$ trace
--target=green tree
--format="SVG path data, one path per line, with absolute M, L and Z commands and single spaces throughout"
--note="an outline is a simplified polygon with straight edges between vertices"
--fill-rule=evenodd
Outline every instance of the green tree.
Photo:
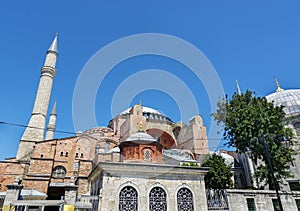
M 230 172 L 231 167 L 226 165 L 225 162 L 224 158 L 221 156 L 216 154 L 212 154 L 212 156 L 202 164 L 202 167 L 210 167 L 209 171 L 206 174 L 204 178 L 206 188 L 211 189 L 226 189 L 232 187 L 232 181 L 231 179 L 232 175 L 231 170 Z
M 258 97 L 253 93 L 248 90 L 243 94 L 234 94 L 231 99 L 226 98 L 218 102 L 218 109 L 212 115 L 219 125 L 222 124 L 224 127 L 224 138 L 228 141 L 227 145 L 236 147 L 240 153 L 250 150 L 251 152 L 251 158 L 258 167 L 254 176 L 260 181 L 262 185 L 268 184 L 272 184 L 268 168 L 265 164 L 266 158 L 265 152 L 261 141 L 262 133 L 264 134 L 264 138 L 270 152 L 272 162 L 276 180 L 281 184 L 284 178 L 292 177 L 290 170 L 290 165 L 294 159 L 293 156 L 296 152 L 291 148 L 294 144 L 292 137 L 292 133 L 290 129 L 285 127 L 284 122 L 285 118 L 285 114 L 282 106 L 278 107 L 274 107 L 273 103 L 268 102 L 265 98 Z M 288 144 L 281 142 L 284 138 Z M 257 162 L 260 160 L 265 162 Z

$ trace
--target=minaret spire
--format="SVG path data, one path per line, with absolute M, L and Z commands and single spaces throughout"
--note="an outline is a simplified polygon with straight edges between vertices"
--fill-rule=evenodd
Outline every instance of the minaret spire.
M 56 115 L 56 102 L 55 100 L 51 113 L 52 115 Z
M 56 128 L 56 116 L 57 118 L 56 109 L 56 101 L 53 106 L 52 111 L 49 118 L 49 122 L 47 128 L 46 136 L 45 140 L 52 140 L 54 137 L 54 132 Z
M 58 33 L 56 33 L 55 37 L 50 46 L 47 52 L 47 53 L 52 52 L 58 54 L 58 44 L 57 46 Z
M 56 73 L 56 64 L 58 53 L 58 49 L 57 44 L 58 36 L 57 33 L 49 48 L 46 54 L 46 58 L 43 66 L 41 70 L 41 75 L 39 84 L 34 105 L 31 117 L 28 126 L 25 130 L 20 142 L 16 158 L 19 160 L 28 160 L 35 144 L 35 142 L 44 141 L 44 134 L 46 118 L 48 111 L 49 102 L 51 94 L 53 81 Z
M 276 92 L 280 92 L 285 90 L 281 88 L 278 81 L 276 77 L 274 77 L 277 88 Z
M 238 95 L 241 95 L 242 93 L 239 86 L 238 81 L 237 79 L 236 81 L 236 86 Z

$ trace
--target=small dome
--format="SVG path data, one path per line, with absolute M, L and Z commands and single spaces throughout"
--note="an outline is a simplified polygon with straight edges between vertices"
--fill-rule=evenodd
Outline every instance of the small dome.
M 283 109 L 286 114 L 287 117 L 294 116 L 300 114 L 300 91 L 299 89 L 297 90 L 282 90 L 271 94 L 266 96 L 266 98 L 268 101 L 269 102 L 273 102 L 275 106 L 280 106 L 280 105 L 284 106 L 284 109 Z
M 160 112 L 152 108 L 144 106 L 142 106 L 143 110 L 143 113 L 150 113 L 162 115 Z M 120 115 L 124 115 L 129 114 L 129 112 L 131 109 L 131 107 L 127 109 L 120 113 Z
M 157 142 L 156 139 L 155 139 L 150 135 L 144 132 L 139 132 L 135 133 L 129 136 L 125 141 L 126 142 L 144 141 L 149 142 Z

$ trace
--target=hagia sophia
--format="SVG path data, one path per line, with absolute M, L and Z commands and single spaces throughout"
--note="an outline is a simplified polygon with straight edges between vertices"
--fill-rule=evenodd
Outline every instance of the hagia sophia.
M 276 197 L 273 190 L 248 190 L 244 188 L 254 184 L 251 177 L 255 171 L 255 166 L 247 155 L 225 150 L 219 152 L 232 166 L 234 188 L 227 190 L 227 195 L 218 195 L 219 199 L 213 199 L 205 187 L 204 176 L 208 169 L 200 167 L 203 160 L 210 154 L 205 125 L 201 116 L 197 115 L 191 117 L 188 123 L 175 122 L 155 109 L 145 106 L 140 103 L 125 110 L 109 121 L 108 126 L 93 128 L 70 137 L 60 138 L 55 138 L 56 121 L 61 121 L 57 118 L 56 103 L 49 109 L 53 81 L 55 77 L 58 54 L 57 34 L 47 51 L 44 65 L 41 70 L 41 75 L 33 109 L 28 125 L 20 138 L 18 150 L 15 158 L 11 158 L 0 161 L 0 210 L 74 210 L 128 211 L 147 210 L 155 211 L 250 210 L 251 205 L 256 206 L 255 210 L 273 210 Z M 299 141 L 300 127 L 300 89 L 286 90 L 282 89 L 277 81 L 277 90 L 266 97 L 269 102 L 273 102 L 275 106 L 283 105 L 288 125 L 295 133 L 295 139 Z M 300 210 L 300 159 L 298 154 L 291 168 L 295 177 L 286 181 L 286 185 L 281 193 L 285 210 Z M 192 163 L 198 168 L 182 165 Z M 294 148 L 299 151 L 299 145 Z

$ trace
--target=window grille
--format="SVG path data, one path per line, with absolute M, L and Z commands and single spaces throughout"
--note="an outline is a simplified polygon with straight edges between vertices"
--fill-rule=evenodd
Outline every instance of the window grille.
M 53 171 L 52 174 L 53 177 L 60 178 L 64 178 L 66 174 L 66 169 L 62 166 L 56 166 Z
M 149 149 L 145 149 L 147 150 L 144 150 L 144 160 L 150 160 L 151 158 L 151 151 Z
M 293 191 L 300 191 L 300 185 L 299 181 L 290 181 L 289 183 L 288 181 L 290 188 L 290 190 Z
M 193 199 L 193 195 L 191 191 L 187 188 L 182 188 L 178 191 L 177 196 L 177 203 L 178 211 L 194 211 Z
M 208 210 L 229 210 L 228 205 L 228 199 L 226 190 L 220 190 L 206 189 L 206 199 L 207 197 Z
M 121 191 L 119 195 L 119 211 L 137 211 L 138 203 L 138 194 L 136 190 L 133 187 L 129 186 L 125 186 Z
M 152 211 L 167 211 L 167 198 L 166 193 L 162 188 L 158 187 L 155 187 L 150 191 L 149 196 L 149 210 Z
M 247 202 L 248 211 L 256 211 L 255 205 L 254 198 L 246 198 Z

